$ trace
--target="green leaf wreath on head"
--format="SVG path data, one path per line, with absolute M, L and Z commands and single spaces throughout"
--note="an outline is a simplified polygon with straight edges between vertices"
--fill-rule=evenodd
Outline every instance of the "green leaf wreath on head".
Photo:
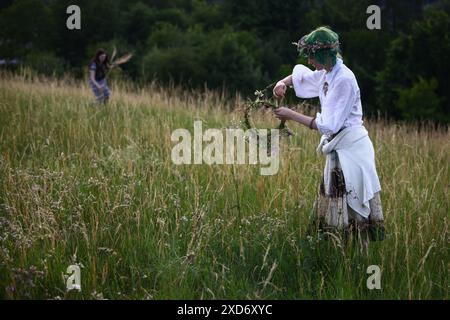
M 291 43 L 296 46 L 299 55 L 305 58 L 313 58 L 321 64 L 325 66 L 335 66 L 337 57 L 343 58 L 340 54 L 340 48 L 339 35 L 328 27 L 324 26 L 317 28 L 301 38 L 298 42 Z

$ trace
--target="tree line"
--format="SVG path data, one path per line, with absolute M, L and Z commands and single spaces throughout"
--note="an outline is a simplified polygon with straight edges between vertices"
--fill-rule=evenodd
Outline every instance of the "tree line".
M 291 43 L 320 25 L 328 25 L 339 34 L 344 62 L 355 72 L 361 91 L 364 112 L 368 115 L 383 115 L 396 119 L 416 120 L 425 119 L 450 124 L 450 90 L 448 81 L 450 48 L 450 1 L 393 0 L 282 0 L 215 0 L 81 0 L 76 2 L 67 0 L 5 0 L 0 5 L 0 60 L 6 62 L 0 67 L 15 69 L 26 66 L 40 73 L 59 75 L 69 72 L 77 77 L 85 77 L 88 63 L 96 48 L 102 47 L 111 52 L 114 46 L 122 53 L 131 51 L 135 55 L 119 74 L 141 85 L 152 80 L 165 85 L 172 83 L 194 88 L 226 89 L 231 95 L 238 92 L 246 96 L 290 73 L 295 63 L 307 63 L 297 56 L 296 49 Z M 381 7 L 381 30 L 370 30 L 366 27 L 367 7 L 375 3 Z M 81 30 L 68 30 L 66 7 L 76 3 L 81 9 Z M 19 64 L 8 64 L 13 58 Z

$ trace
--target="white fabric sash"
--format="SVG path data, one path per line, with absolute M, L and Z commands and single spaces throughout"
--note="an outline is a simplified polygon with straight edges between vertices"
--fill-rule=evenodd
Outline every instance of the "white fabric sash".
M 328 136 L 323 135 L 317 148 L 317 153 L 323 153 L 326 157 L 326 163 L 324 171 L 324 182 L 325 192 L 328 196 L 331 192 L 331 172 L 336 165 L 342 168 L 347 192 L 347 204 L 359 214 L 365 218 L 369 217 L 370 211 L 369 202 L 381 188 L 375 165 L 374 149 L 372 143 L 364 126 L 352 126 L 344 129 L 330 141 Z

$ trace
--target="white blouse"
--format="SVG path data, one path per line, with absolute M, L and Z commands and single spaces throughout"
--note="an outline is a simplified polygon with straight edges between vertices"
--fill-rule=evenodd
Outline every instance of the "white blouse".
M 328 136 L 337 133 L 341 128 L 362 125 L 362 110 L 359 87 L 354 74 L 343 62 L 341 58 L 337 58 L 336 64 L 329 73 L 325 70 L 313 71 L 301 64 L 295 66 L 293 70 L 292 77 L 293 86 L 297 97 L 304 98 L 308 98 L 319 97 L 321 105 L 321 112 L 317 113 L 316 118 L 316 123 L 320 133 Z

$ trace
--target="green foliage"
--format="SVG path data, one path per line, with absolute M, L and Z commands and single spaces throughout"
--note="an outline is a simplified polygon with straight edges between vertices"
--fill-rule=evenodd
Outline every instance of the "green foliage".
M 339 34 L 344 62 L 355 72 L 361 91 L 365 115 L 383 113 L 398 120 L 404 117 L 404 111 L 398 108 L 399 93 L 413 86 L 419 77 L 426 79 L 436 78 L 438 85 L 434 92 L 440 99 L 436 111 L 445 120 L 450 112 L 450 82 L 446 80 L 450 71 L 448 59 L 450 55 L 450 0 L 436 0 L 431 6 L 424 6 L 424 1 L 411 2 L 406 0 L 388 1 L 382 6 L 382 29 L 373 31 L 366 29 L 366 7 L 374 2 L 369 0 L 279 1 L 236 0 L 218 1 L 196 0 L 185 1 L 181 0 L 81 0 L 76 2 L 82 10 L 82 30 L 71 31 L 66 28 L 66 8 L 73 2 L 69 0 L 48 1 L 34 0 L 16 0 L 0 6 L 0 59 L 16 58 L 22 62 L 33 51 L 50 53 L 65 61 L 66 70 L 78 77 L 85 76 L 85 66 L 99 44 L 120 42 L 120 46 L 135 53 L 134 58 L 122 68 L 131 78 L 139 83 L 157 79 L 165 83 L 172 81 L 191 87 L 224 88 L 233 93 L 252 94 L 255 88 L 262 87 L 287 75 L 298 61 L 297 52 L 291 44 L 320 25 L 328 25 Z M 424 109 L 423 117 L 430 114 Z
M 156 21 L 154 12 L 151 8 L 141 2 L 137 2 L 123 14 L 123 18 L 121 22 L 121 28 L 123 31 L 123 33 L 127 35 L 127 39 L 130 44 L 135 45 L 144 41 L 145 41 L 148 35 L 151 31 L 152 27 Z
M 155 77 L 164 83 L 172 81 L 179 83 L 185 83 L 195 87 L 207 85 L 213 88 L 225 86 L 232 91 L 248 92 L 253 89 L 249 84 L 258 84 L 260 77 L 260 71 L 254 56 L 258 49 L 257 40 L 251 33 L 234 31 L 231 27 L 227 27 L 223 30 L 216 30 L 208 33 L 202 31 L 200 27 L 192 28 L 186 31 L 167 23 L 159 24 L 158 28 L 153 31 L 148 40 L 148 46 L 153 48 L 144 57 L 142 61 L 142 75 L 147 81 Z
M 208 68 L 208 74 L 207 81 L 214 87 L 218 87 L 226 84 L 232 90 L 237 90 L 241 92 L 248 93 L 254 89 L 254 85 L 259 86 L 260 70 L 255 60 L 254 54 L 257 49 L 256 43 L 256 39 L 251 33 L 245 32 L 234 32 L 231 28 L 226 30 L 213 33 L 210 38 L 209 44 L 204 50 L 206 57 L 206 61 Z M 230 80 L 225 82 L 226 77 Z
M 51 9 L 39 0 L 20 0 L 14 2 L 8 7 L 0 11 L 0 57 L 5 58 L 19 58 L 24 56 L 32 50 L 50 49 L 54 32 L 53 28 L 54 26 L 51 17 Z
M 62 76 L 65 71 L 66 64 L 65 60 L 61 58 L 56 56 L 55 54 L 50 52 L 45 52 L 33 51 L 27 55 L 24 62 L 24 66 L 31 68 L 39 74 L 43 74 L 49 76 Z
M 399 118 L 406 116 L 410 118 L 429 118 L 448 123 L 450 107 L 450 85 L 448 79 L 450 64 L 447 57 L 450 56 L 450 18 L 447 12 L 433 8 L 425 10 L 424 19 L 413 24 L 410 35 L 399 37 L 392 41 L 389 47 L 384 68 L 377 74 L 376 83 L 376 89 L 378 97 L 378 105 L 389 114 Z M 403 101 L 411 102 L 412 96 L 423 100 L 412 103 L 416 106 L 412 113 L 405 111 L 407 107 Z M 431 100 L 433 112 L 422 98 L 429 95 L 437 95 Z M 417 81 L 420 77 L 427 79 L 435 78 L 429 82 L 423 80 Z M 419 105 L 424 102 L 423 108 Z M 399 94 L 403 95 L 400 100 Z M 394 104 L 395 100 L 400 102 Z
M 179 47 L 170 47 L 165 49 L 161 49 L 156 47 L 151 50 L 143 59 L 142 64 L 142 75 L 145 80 L 150 80 L 155 78 L 163 83 L 175 82 L 178 84 L 184 82 L 189 82 L 198 79 L 197 74 L 202 72 L 198 67 L 198 57 L 194 48 L 187 46 L 181 46 Z
M 415 82 L 411 88 L 399 90 L 399 98 L 396 102 L 396 106 L 401 112 L 402 118 L 410 120 L 427 119 L 440 120 L 446 116 L 440 113 L 440 106 L 441 100 L 436 93 L 436 89 L 438 88 L 438 81 L 434 78 L 428 81 L 420 78 L 418 82 Z
M 200 50 L 200 46 L 206 39 L 202 34 L 191 30 L 187 32 L 183 32 L 179 27 L 166 23 L 158 23 L 157 28 L 152 32 L 147 41 L 147 47 L 151 48 L 149 52 L 145 54 L 142 60 L 141 73 L 144 80 L 149 81 L 155 78 L 166 84 L 173 81 L 179 84 L 184 82 L 192 84 L 192 81 L 198 81 L 204 74 L 201 62 Z

